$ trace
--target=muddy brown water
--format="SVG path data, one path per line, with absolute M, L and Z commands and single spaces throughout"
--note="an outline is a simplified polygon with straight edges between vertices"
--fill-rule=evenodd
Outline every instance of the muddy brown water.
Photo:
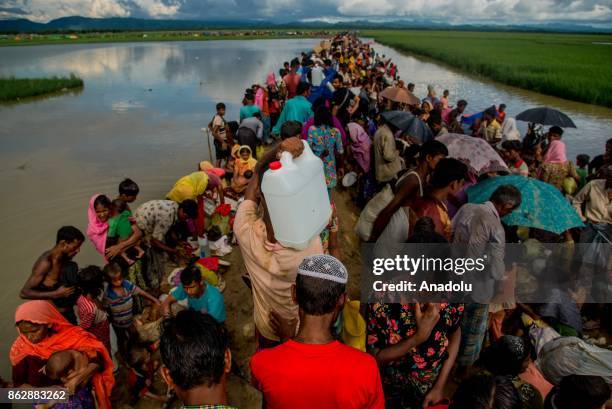
M 243 91 L 255 81 L 263 82 L 267 73 L 315 44 L 315 40 L 254 40 L 232 41 L 59 45 L 0 48 L 0 76 L 14 75 L 18 77 L 77 74 L 84 79 L 85 87 L 80 92 L 0 106 L 0 184 L 3 194 L 0 209 L 0 258 L 3 262 L 0 295 L 4 305 L 0 315 L 0 376 L 9 378 L 8 350 L 16 334 L 13 324 L 14 309 L 19 302 L 18 293 L 39 254 L 52 246 L 57 228 L 70 224 L 85 230 L 87 200 L 95 193 L 115 194 L 118 182 L 125 177 L 131 177 L 139 183 L 142 192 L 137 203 L 164 196 L 176 179 L 194 170 L 198 161 L 208 158 L 208 148 L 200 129 L 212 118 L 215 102 L 224 101 L 228 106 L 228 119 L 236 119 Z M 474 112 L 495 103 L 507 103 L 509 117 L 532 106 L 549 105 L 562 110 L 573 118 L 579 129 L 567 131 L 568 154 L 573 157 L 578 153 L 598 154 L 602 149 L 605 140 L 612 135 L 612 110 L 549 97 L 464 75 L 448 67 L 401 54 L 387 47 L 375 45 L 378 52 L 392 58 L 398 64 L 401 77 L 417 84 L 417 94 L 424 96 L 426 85 L 432 82 L 439 90 L 450 89 L 452 103 L 460 97 L 469 100 L 468 112 Z M 356 219 L 353 208 L 346 208 L 350 215 L 340 224 L 345 232 L 343 250 L 348 258 L 357 258 L 358 254 L 354 236 L 348 232 Z M 82 265 L 103 262 L 88 242 L 75 260 Z M 240 313 L 247 317 L 250 313 L 247 308 Z

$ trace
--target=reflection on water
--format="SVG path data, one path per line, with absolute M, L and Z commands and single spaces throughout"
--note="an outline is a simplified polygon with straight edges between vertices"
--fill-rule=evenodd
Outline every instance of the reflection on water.
M 126 113 L 133 109 L 143 108 L 145 107 L 143 102 L 139 101 L 127 100 L 129 101 L 118 101 L 114 103 L 113 102 L 112 109 L 113 111 L 121 113 Z
M 65 96 L 78 96 L 83 92 L 84 86 L 80 86 L 82 87 L 67 88 L 57 91 L 41 95 L 34 96 L 21 98 L 17 100 L 13 101 L 4 101 L 0 102 L 0 107 L 8 107 L 20 105 L 28 103 L 50 99 Z
M 12 323 L 14 308 L 18 303 L 18 294 L 37 256 L 52 247 L 57 227 L 70 224 L 86 231 L 86 207 L 89 197 L 99 191 L 115 196 L 118 183 L 125 177 L 131 177 L 139 183 L 142 192 L 137 203 L 164 196 L 177 178 L 195 170 L 198 162 L 208 157 L 208 149 L 200 129 L 211 120 L 216 102 L 223 101 L 228 105 L 228 118 L 236 119 L 244 90 L 257 80 L 263 81 L 270 70 L 277 71 L 285 60 L 314 45 L 316 40 L 273 40 L 267 41 L 127 44 L 11 47 L 0 49 L 0 75 L 33 76 L 67 75 L 72 72 L 84 78 L 85 86 L 81 93 L 48 99 L 36 99 L 28 103 L 0 106 L 0 185 L 4 194 L 0 215 L 3 233 L 0 237 L 0 257 L 4 263 L 1 278 L 0 298 L 5 302 L 0 314 L 0 357 L 6 357 L 15 333 Z M 82 264 L 103 262 L 87 242 L 75 260 Z M 9 377 L 8 359 L 0 359 L 0 376 Z
M 195 170 L 197 163 L 207 157 L 208 149 L 200 129 L 212 119 L 216 102 L 222 101 L 227 104 L 227 120 L 236 119 L 244 90 L 256 81 L 263 82 L 268 72 L 278 70 L 284 62 L 315 44 L 315 40 L 256 40 L 252 41 L 235 41 L 32 46 L 0 48 L 0 76 L 13 75 L 21 77 L 77 74 L 85 80 L 83 91 L 49 99 L 39 99 L 23 104 L 0 106 L 0 183 L 3 194 L 0 216 L 3 233 L 0 237 L 0 258 L 4 263 L 1 278 L 0 298 L 5 302 L 0 314 L 0 357 L 5 357 L 15 334 L 12 317 L 18 294 L 37 255 L 52 247 L 57 227 L 70 224 L 86 230 L 86 206 L 91 195 L 97 192 L 115 195 L 118 184 L 123 177 L 132 177 L 141 187 L 140 202 L 164 196 L 177 178 Z M 533 106 L 549 105 L 562 110 L 571 116 L 579 128 L 567 132 L 566 139 L 570 156 L 583 152 L 593 154 L 600 152 L 612 126 L 612 110 L 552 98 L 471 78 L 444 67 L 401 55 L 387 47 L 377 46 L 378 51 L 394 59 L 404 80 L 417 83 L 417 94 L 424 96 L 427 83 L 433 82 L 439 90 L 450 89 L 452 102 L 461 97 L 469 101 L 468 111 L 475 112 L 492 104 L 507 103 L 510 116 Z M 76 260 L 81 264 L 103 262 L 87 242 Z M 7 359 L 0 359 L 0 376 L 8 377 Z

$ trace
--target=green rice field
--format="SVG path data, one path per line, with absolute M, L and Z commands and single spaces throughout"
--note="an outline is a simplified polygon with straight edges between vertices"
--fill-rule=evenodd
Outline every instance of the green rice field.
M 83 80 L 71 73 L 70 77 L 33 78 L 0 78 L 0 102 L 6 102 L 17 101 L 19 99 L 49 94 L 65 90 L 83 87 Z
M 404 52 L 429 57 L 469 73 L 483 76 L 510 85 L 571 100 L 612 107 L 612 35 L 596 35 L 540 33 L 477 32 L 447 31 L 373 30 L 359 33 L 365 37 L 370 37 L 383 44 Z

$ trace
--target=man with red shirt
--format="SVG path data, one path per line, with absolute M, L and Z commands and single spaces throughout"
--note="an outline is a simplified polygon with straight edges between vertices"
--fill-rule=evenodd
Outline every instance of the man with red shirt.
M 283 82 L 285 83 L 287 90 L 287 94 L 288 92 L 287 98 L 290 99 L 297 95 L 297 88 L 301 80 L 301 75 L 297 73 L 298 69 L 300 65 L 299 61 L 297 58 L 291 61 L 291 70 L 288 74 L 283 77 Z
M 328 255 L 316 255 L 304 258 L 298 269 L 296 283 L 293 287 L 293 297 L 299 307 L 300 324 L 296 336 L 276 348 L 259 351 L 251 360 L 252 379 L 254 384 L 263 394 L 267 409 L 285 408 L 300 409 L 320 408 L 333 409 L 384 409 L 384 398 L 379 371 L 374 357 L 336 341 L 331 333 L 331 329 L 343 307 L 346 300 L 347 269 L 335 258 Z M 295 329 L 282 327 L 281 331 L 287 339 Z

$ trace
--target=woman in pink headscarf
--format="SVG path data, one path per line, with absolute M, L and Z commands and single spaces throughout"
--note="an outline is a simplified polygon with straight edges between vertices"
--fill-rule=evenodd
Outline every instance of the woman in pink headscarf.
M 561 140 L 563 130 L 557 126 L 552 126 L 548 133 L 549 146 L 544 155 L 538 176 L 539 179 L 554 186 L 558 189 L 563 192 L 563 181 L 568 177 L 574 178 L 579 183 L 580 178 L 572 161 L 568 161 L 566 154 L 566 146 Z
M 100 194 L 94 194 L 90 200 L 88 210 L 88 220 L 87 235 L 97 251 L 105 257 L 107 236 L 109 226 L 108 221 L 110 217 L 111 205 L 111 200 L 106 195 Z
M 107 237 L 109 226 L 108 219 L 109 221 L 111 210 L 111 201 L 106 195 L 100 194 L 94 194 L 89 202 L 88 213 L 88 220 L 87 235 L 98 253 L 102 255 L 106 261 L 110 260 L 120 254 L 126 249 L 138 242 L 141 236 L 139 229 L 133 223 L 132 228 L 133 232 L 130 238 L 115 245 L 107 247 Z

